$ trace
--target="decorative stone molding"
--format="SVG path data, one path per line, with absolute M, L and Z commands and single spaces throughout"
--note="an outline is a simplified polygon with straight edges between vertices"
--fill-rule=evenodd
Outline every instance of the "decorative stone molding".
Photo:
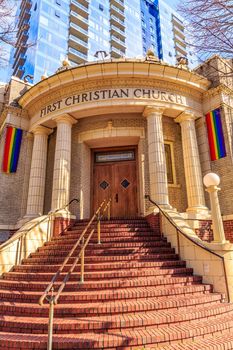
M 117 138 L 121 137 L 125 137 L 127 136 L 130 140 L 130 137 L 145 138 L 145 131 L 144 127 L 109 127 L 109 123 L 106 128 L 102 128 L 85 131 L 79 133 L 78 140 L 79 143 L 87 142 L 92 140 L 99 139 L 103 139 L 111 137 L 111 138 L 115 137 Z
M 206 91 L 210 84 L 208 80 L 194 72 L 184 70 L 161 62 L 157 64 L 135 59 L 133 60 L 126 60 L 114 62 L 90 63 L 69 69 L 69 70 L 55 74 L 37 84 L 24 94 L 19 101 L 20 105 L 30 110 L 30 115 L 33 115 L 35 108 L 40 109 L 45 105 L 62 98 L 79 92 L 83 90 L 86 91 L 96 89 L 115 87 L 132 87 L 139 86 L 145 88 L 151 87 L 184 94 L 187 97 L 199 103 L 202 93 Z
M 56 117 L 52 118 L 52 120 L 56 121 L 57 124 L 61 123 L 65 123 L 73 125 L 73 124 L 77 123 L 77 120 L 68 114 L 64 114 L 60 115 Z
M 193 120 L 197 119 L 197 115 L 196 117 L 192 111 L 185 111 L 181 113 L 175 120 L 175 122 L 179 123 L 183 123 L 181 122 L 189 120 Z
M 28 134 L 30 134 L 33 133 L 31 134 L 38 135 L 48 135 L 52 133 L 53 131 L 53 129 L 48 128 L 41 125 L 36 126 L 33 130 L 32 128 L 31 133 Z
M 167 108 L 164 106 L 146 106 L 143 113 L 143 116 L 147 118 L 149 116 L 153 114 L 157 114 L 159 116 L 157 117 L 162 117 L 162 115 L 164 111 Z

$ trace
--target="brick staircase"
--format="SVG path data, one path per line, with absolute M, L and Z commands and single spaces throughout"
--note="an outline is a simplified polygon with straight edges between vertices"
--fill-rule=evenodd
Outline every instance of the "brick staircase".
M 102 223 L 102 245 L 96 245 L 96 235 L 91 241 L 87 249 L 85 259 L 85 284 L 79 285 L 79 267 L 78 265 L 60 298 L 59 304 L 55 308 L 53 349 L 149 349 L 172 350 L 233 349 L 233 304 L 224 303 L 221 295 L 212 291 L 211 285 L 203 284 L 201 276 L 194 276 L 191 269 L 186 267 L 185 262 L 181 261 L 168 242 L 160 234 L 159 229 L 152 231 L 145 219 L 137 218 L 136 219 L 114 220 Z M 73 229 L 47 243 L 12 271 L 4 275 L 0 282 L 0 350 L 13 349 L 17 350 L 46 349 L 48 321 L 48 304 L 43 307 L 38 305 L 39 298 L 54 274 L 85 226 L 86 222 L 77 222 Z M 66 272 L 75 258 L 71 257 Z M 63 272 L 60 280 L 65 276 Z

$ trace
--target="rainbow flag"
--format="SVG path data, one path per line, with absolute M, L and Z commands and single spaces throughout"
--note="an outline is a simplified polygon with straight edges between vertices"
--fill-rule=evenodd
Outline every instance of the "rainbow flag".
M 22 130 L 9 126 L 7 128 L 4 152 L 3 161 L 3 172 L 7 173 L 11 173 L 16 172 L 19 156 L 22 137 Z
M 222 158 L 226 156 L 226 151 L 224 138 L 222 126 L 220 109 L 218 108 L 213 111 L 206 114 L 206 120 L 208 136 L 210 151 L 211 161 L 216 160 Z

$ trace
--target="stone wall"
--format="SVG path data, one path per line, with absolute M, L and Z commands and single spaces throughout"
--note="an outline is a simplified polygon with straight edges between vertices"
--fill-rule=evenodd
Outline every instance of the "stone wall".
M 197 73 L 202 75 L 212 82 L 212 87 L 215 87 L 221 84 L 228 86 L 228 88 L 233 89 L 233 80 L 232 75 L 233 67 L 233 63 L 231 59 L 224 59 L 216 55 L 206 61 L 195 69 Z
M 17 170 L 16 173 L 2 173 L 2 162 L 4 150 L 6 130 L 6 126 L 2 132 L 0 136 L 0 158 L 1 162 L 0 175 L 0 225 L 14 225 L 21 216 L 22 214 L 21 207 L 25 208 L 25 204 L 24 200 L 27 195 L 25 186 L 28 182 L 29 178 L 31 150 L 32 144 L 27 137 L 27 132 L 23 131 L 23 135 Z

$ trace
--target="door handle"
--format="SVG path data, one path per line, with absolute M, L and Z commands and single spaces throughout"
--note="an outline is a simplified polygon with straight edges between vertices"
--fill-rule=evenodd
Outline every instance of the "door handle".
M 117 195 L 116 193 L 115 198 L 116 203 L 118 203 L 118 193 Z

